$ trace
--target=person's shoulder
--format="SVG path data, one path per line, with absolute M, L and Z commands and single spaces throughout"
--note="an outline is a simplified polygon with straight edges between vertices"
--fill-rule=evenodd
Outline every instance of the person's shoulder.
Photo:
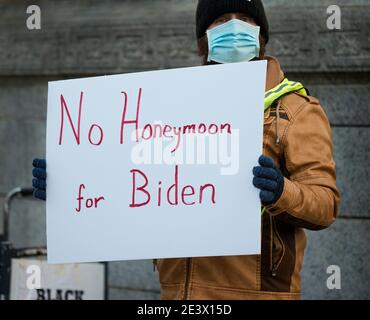
M 321 107 L 319 100 L 313 96 L 305 95 L 295 92 L 288 94 L 284 97 L 282 101 L 282 105 L 285 110 L 288 114 L 290 119 L 293 120 L 298 117 L 301 112 L 305 113 L 310 111 Z

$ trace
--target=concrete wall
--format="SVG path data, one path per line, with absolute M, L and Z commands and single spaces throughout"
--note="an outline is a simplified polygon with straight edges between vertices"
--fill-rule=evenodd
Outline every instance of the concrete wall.
M 199 61 L 196 55 L 193 23 L 195 0 L 149 0 L 121 1 L 115 0 L 99 1 L 95 0 L 77 1 L 68 0 L 20 1 L 2 0 L 0 4 L 0 205 L 8 190 L 16 186 L 29 186 L 31 182 L 31 160 L 45 155 L 45 133 L 47 81 L 65 78 L 198 65 Z M 370 1 L 336 1 L 342 10 L 342 31 L 329 31 L 326 27 L 326 7 L 333 3 L 327 0 L 303 1 L 265 1 L 271 24 L 271 41 L 267 52 L 279 58 L 289 78 L 302 81 L 321 101 L 329 116 L 333 129 L 339 186 L 342 193 L 341 216 L 329 230 L 316 233 L 308 232 L 309 241 L 303 273 L 303 297 L 325 299 L 370 299 L 370 269 L 368 265 L 370 257 L 370 176 L 368 167 L 370 154 Z M 153 273 L 150 261 L 118 262 L 109 264 L 109 294 L 112 299 L 159 298 L 158 274 Z M 45 243 L 45 208 L 43 202 L 30 199 L 15 201 L 11 227 L 11 238 L 16 246 L 40 245 Z M 42 30 L 29 32 L 26 27 L 26 6 L 37 3 L 42 9 Z M 342 272 L 342 289 L 331 291 L 326 288 L 326 268 L 330 265 L 339 265 Z

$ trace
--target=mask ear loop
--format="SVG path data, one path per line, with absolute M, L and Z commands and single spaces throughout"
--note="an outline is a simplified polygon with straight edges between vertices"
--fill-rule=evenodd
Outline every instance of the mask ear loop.
M 210 39 L 208 29 L 205 36 L 207 40 L 207 48 L 208 46 L 207 55 L 207 62 L 208 64 L 211 60 L 210 59 L 211 45 L 210 41 L 211 43 Z

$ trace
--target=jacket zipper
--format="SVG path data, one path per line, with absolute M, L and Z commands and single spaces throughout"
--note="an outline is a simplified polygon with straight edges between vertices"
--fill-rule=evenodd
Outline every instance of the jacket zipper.
M 272 225 L 271 230 L 272 230 L 271 253 L 271 274 L 274 278 L 275 277 L 277 276 L 277 272 L 280 266 L 282 261 L 285 254 L 285 247 L 280 235 L 278 232 L 275 220 L 272 216 L 270 221 Z M 282 251 L 281 255 L 276 263 L 274 261 L 275 252 L 275 248 L 272 247 L 274 246 L 275 234 L 282 247 Z
M 192 266 L 192 258 L 187 258 L 186 261 L 186 265 L 185 280 L 185 284 L 183 300 L 188 300 L 189 291 L 190 283 L 190 277 Z
M 269 215 L 270 227 L 270 271 L 274 277 L 274 267 L 273 263 L 274 259 L 274 250 L 275 252 L 274 245 L 274 233 L 273 226 L 272 217 L 273 216 Z

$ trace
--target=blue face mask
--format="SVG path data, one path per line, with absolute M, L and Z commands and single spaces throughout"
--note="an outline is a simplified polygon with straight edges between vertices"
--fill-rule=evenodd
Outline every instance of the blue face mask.
M 232 19 L 232 20 L 207 31 L 209 53 L 208 58 L 208 62 L 212 61 L 220 63 L 226 63 L 250 61 L 254 58 L 259 56 L 260 46 L 259 38 L 260 28 L 238 19 Z

